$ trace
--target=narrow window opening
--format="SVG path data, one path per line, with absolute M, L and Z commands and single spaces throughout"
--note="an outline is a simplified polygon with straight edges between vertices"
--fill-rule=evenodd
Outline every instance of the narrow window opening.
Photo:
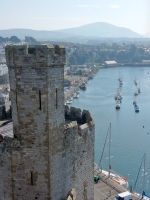
M 31 176 L 31 185 L 33 185 L 33 172 L 30 172 Z
M 57 95 L 58 97 L 57 91 L 57 87 L 56 90 L 56 110 L 58 106 L 57 101 Z
M 41 110 L 41 91 L 39 89 L 39 110 Z
M 17 91 L 16 93 L 16 106 L 17 104 Z

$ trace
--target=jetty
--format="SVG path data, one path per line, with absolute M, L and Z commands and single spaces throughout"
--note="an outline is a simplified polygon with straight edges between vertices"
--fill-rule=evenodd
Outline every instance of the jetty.
M 108 199 L 110 200 L 114 200 L 115 196 L 120 193 L 127 191 L 130 191 L 128 192 L 132 193 L 132 200 L 138 200 L 142 198 L 136 195 L 136 194 L 131 191 L 128 190 L 122 186 L 116 183 L 110 178 L 107 178 L 109 177 L 103 174 L 103 173 L 99 171 L 95 171 L 94 175 L 99 174 L 100 176 L 100 181 L 99 179 L 98 183 L 95 183 L 94 188 L 94 200 L 104 200 Z

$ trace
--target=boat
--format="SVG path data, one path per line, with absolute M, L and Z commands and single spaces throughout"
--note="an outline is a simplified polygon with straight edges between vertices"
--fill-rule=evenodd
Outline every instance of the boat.
M 137 81 L 135 76 L 134 84 L 137 85 Z
M 123 76 L 121 79 L 120 70 L 119 72 L 119 76 L 118 80 L 121 86 L 123 85 Z
M 122 87 L 123 84 L 120 80 L 119 87 Z
M 116 100 L 120 102 L 121 104 L 122 98 L 121 96 L 117 96 Z
M 138 95 L 138 91 L 137 90 L 134 94 L 134 96 L 137 96 Z
M 140 86 L 140 81 L 139 84 L 138 93 L 141 93 Z
M 121 96 L 120 88 L 117 88 L 117 93 L 114 98 L 115 98 L 115 100 L 119 100 L 123 98 L 122 94 Z M 120 99 L 118 99 L 118 98 L 119 98 Z
M 126 188 L 128 188 L 128 181 L 124 176 L 120 175 L 115 172 L 111 171 L 113 172 L 111 172 L 109 177 L 115 182 L 120 185 Z M 109 172 L 108 171 L 102 170 L 102 172 L 105 176 L 109 176 L 108 175 Z
M 69 101 L 73 101 L 73 97 L 69 97 L 68 100 Z
M 133 105 L 136 105 L 137 103 L 135 99 L 133 102 Z
M 86 84 L 84 83 L 83 82 L 80 86 L 81 91 L 82 90 L 86 90 Z
M 116 104 L 116 109 L 120 109 L 120 105 L 121 107 L 120 102 L 121 101 L 117 101 Z
M 71 104 L 73 102 L 68 100 L 67 99 L 66 104 Z
M 146 158 L 146 153 L 144 153 L 140 166 L 140 168 L 139 168 L 137 176 L 135 182 L 133 189 L 134 194 L 136 194 L 139 198 L 140 199 L 149 200 L 150 199 L 150 195 L 148 195 L 145 191 L 145 184 L 146 178 L 145 180 L 146 176 L 146 173 L 147 175 L 145 168 L 146 164 L 145 166 Z M 143 179 L 142 183 L 143 181 L 142 187 L 143 191 L 142 194 L 140 194 L 136 192 L 134 192 L 136 185 L 138 181 L 138 177 L 139 177 L 142 166 L 143 164 L 143 167 L 142 172 L 143 170 L 142 175 Z
M 88 77 L 88 80 L 90 80 L 94 78 L 92 75 Z
M 107 132 L 103 148 L 99 164 L 98 167 L 95 163 L 95 167 L 98 172 L 101 173 L 109 178 L 110 178 L 116 183 L 126 188 L 127 190 L 128 186 L 128 180 L 123 176 L 115 172 L 111 169 L 110 160 L 111 156 L 110 158 L 110 153 L 111 137 L 111 122 Z M 108 171 L 104 170 L 101 168 L 100 168 L 103 156 L 106 143 L 106 141 L 109 141 L 109 156 Z M 109 134 L 109 138 L 108 140 L 108 136 Z
M 72 98 L 76 98 L 77 94 L 75 92 L 72 96 Z
M 140 110 L 139 106 L 136 104 L 135 107 L 135 112 L 139 112 Z

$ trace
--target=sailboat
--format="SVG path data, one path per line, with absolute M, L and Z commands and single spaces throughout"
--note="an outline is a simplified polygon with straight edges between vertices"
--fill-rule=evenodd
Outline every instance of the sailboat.
M 140 86 L 140 81 L 139 84 L 138 93 L 141 93 Z
M 124 176 L 120 175 L 117 173 L 111 170 L 112 166 L 111 168 L 110 160 L 111 156 L 110 155 L 111 137 L 111 123 L 110 123 L 106 136 L 102 152 L 100 160 L 98 167 L 99 170 L 100 168 L 100 173 L 101 173 L 109 178 L 110 178 L 116 183 L 120 185 L 126 187 L 124 188 L 128 188 L 128 181 Z M 109 160 L 108 167 L 108 171 L 104 170 L 101 168 L 101 164 L 104 152 L 105 147 L 107 140 L 109 134 L 109 157 L 107 158 L 109 158 L 108 162 Z
M 121 106 L 120 101 L 117 100 L 116 105 L 116 109 L 120 109 Z
M 138 90 L 136 85 L 136 90 L 134 94 L 134 96 L 137 96 L 138 94 Z
M 145 191 L 145 178 L 146 172 L 145 167 L 146 157 L 146 153 L 144 153 L 141 164 L 140 163 L 140 168 L 139 168 L 137 177 L 134 185 L 133 190 L 135 189 L 138 179 L 142 166 L 143 163 L 143 179 L 142 190 L 143 190 L 142 194 L 137 193 L 135 192 L 136 195 L 142 199 L 146 200 L 150 199 L 150 195 L 148 195 Z
M 133 103 L 133 105 L 136 105 L 137 103 L 136 98 L 134 98 Z
M 137 81 L 135 76 L 134 84 L 135 82 L 135 85 L 137 85 Z
M 119 86 L 117 89 L 117 93 L 114 98 L 116 99 L 114 100 L 120 100 L 121 101 L 123 97 L 122 97 Z
M 119 76 L 118 80 L 119 82 L 119 87 L 122 87 L 123 83 L 123 76 L 121 79 L 120 70 L 119 72 Z

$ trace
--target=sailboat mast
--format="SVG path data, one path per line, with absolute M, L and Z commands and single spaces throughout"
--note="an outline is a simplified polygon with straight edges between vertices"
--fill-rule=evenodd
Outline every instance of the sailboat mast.
M 103 156 L 105 147 L 107 140 L 108 134 L 110 130 L 110 128 L 109 126 L 107 133 L 104 144 L 103 149 L 100 160 L 99 164 L 99 168 L 100 168 Z
M 111 138 L 111 124 L 110 122 L 110 126 L 109 139 L 109 171 L 108 178 L 110 175 L 110 171 L 111 167 L 110 162 L 110 150 Z
M 144 165 L 143 174 L 144 172 L 143 177 L 143 192 L 145 189 L 145 173 L 146 175 L 145 167 L 146 155 L 146 153 L 144 153 Z

